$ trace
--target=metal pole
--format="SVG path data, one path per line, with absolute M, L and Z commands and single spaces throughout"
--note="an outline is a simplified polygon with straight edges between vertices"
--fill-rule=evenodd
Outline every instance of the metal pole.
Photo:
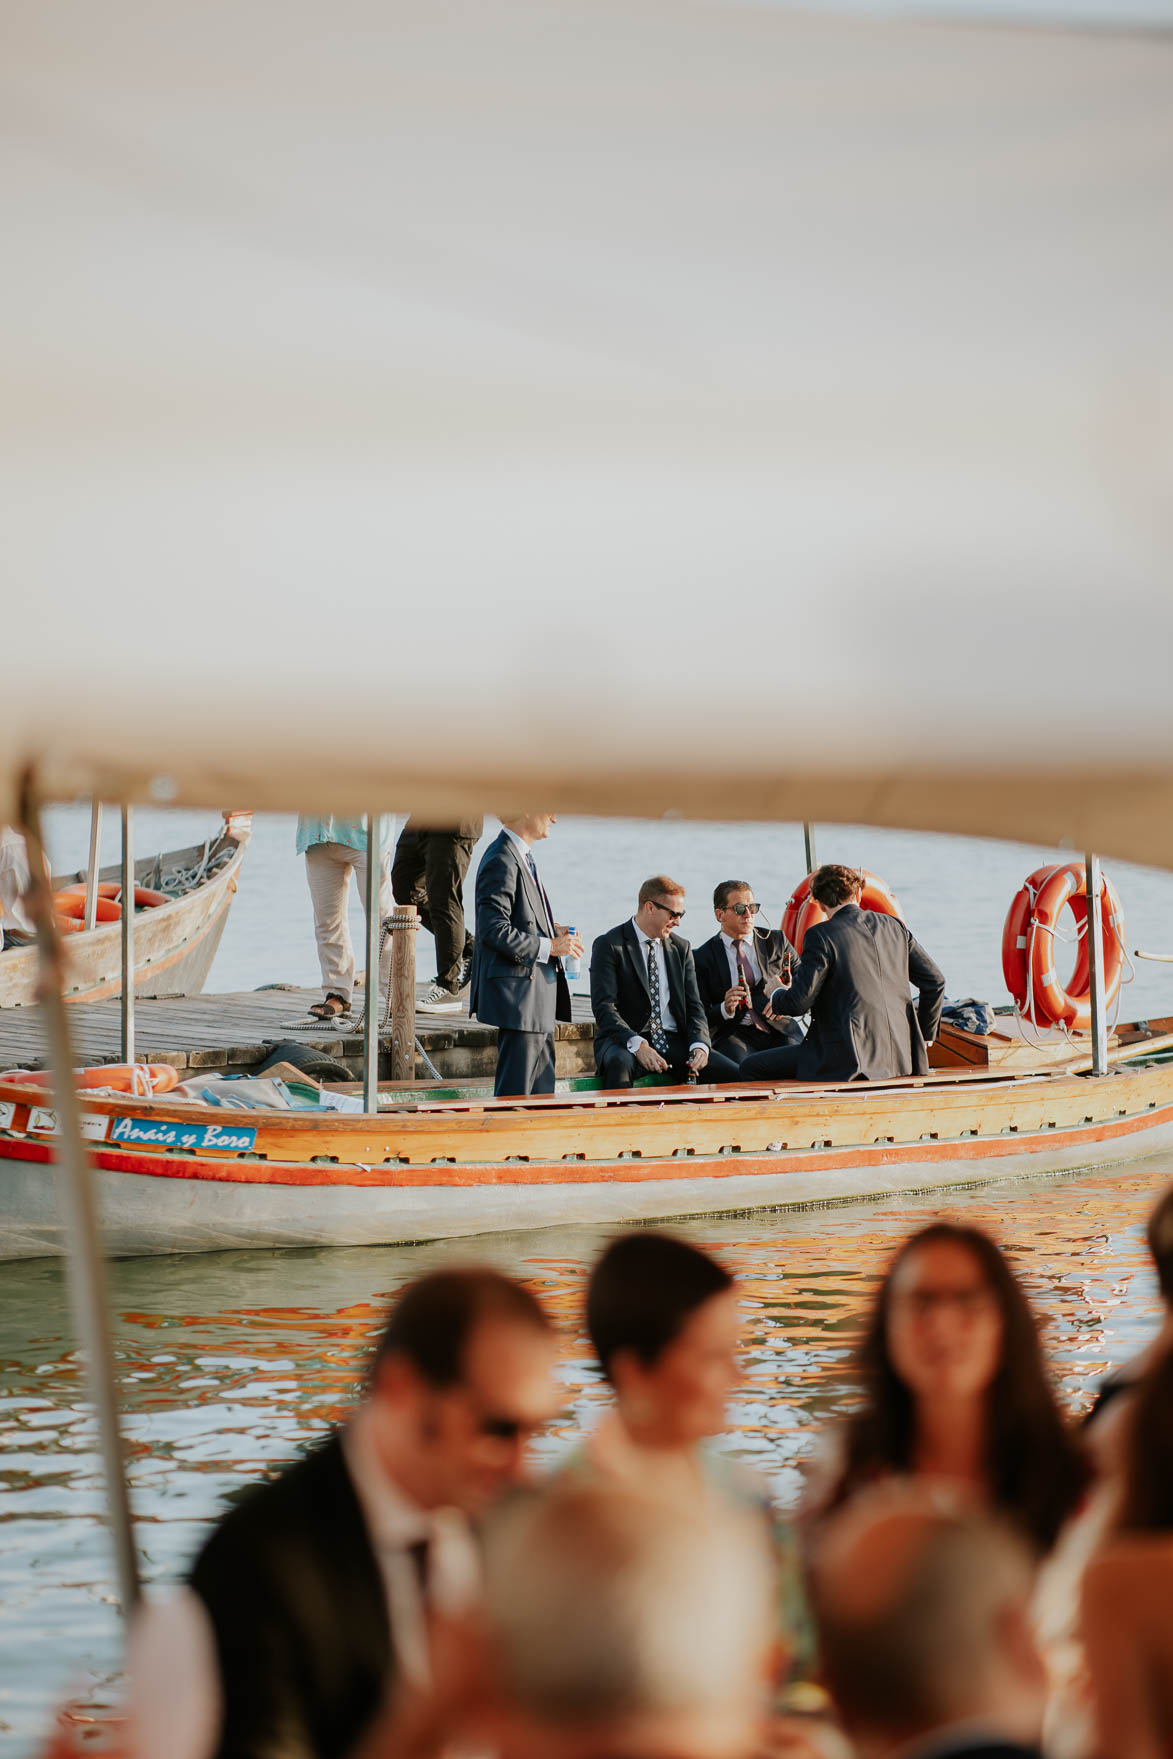
M 124 1614 L 129 1615 L 139 1599 L 139 1584 L 117 1403 L 103 1260 L 89 1163 L 81 1134 L 81 1114 L 73 1078 L 73 1055 L 63 990 L 63 948 L 55 926 L 46 872 L 39 808 L 27 777 L 23 793 L 23 827 L 28 841 L 32 882 L 30 899 L 40 958 L 40 1002 L 43 1007 L 54 1080 L 54 1101 L 59 1131 L 55 1143 L 55 1172 L 69 1250 L 69 1281 L 76 1329 L 85 1363 L 90 1397 L 95 1408 L 106 1489 L 108 1515 L 114 1538 L 120 1602 Z
M 815 845 L 814 824 L 804 821 L 803 827 L 806 867 L 807 874 L 813 873 L 818 864 Z
M 86 880 L 85 907 L 83 924 L 85 931 L 95 927 L 97 893 L 102 821 L 102 803 L 95 798 L 92 802 L 88 868 Z
M 397 905 L 392 916 L 392 958 L 391 983 L 392 1007 L 392 1080 L 412 1080 L 415 1073 L 415 1007 L 416 951 L 419 922 L 418 911 L 414 905 Z
M 134 983 L 134 904 L 135 878 L 133 844 L 133 809 L 125 805 L 122 809 L 122 915 L 121 919 L 122 977 L 121 1019 L 122 1059 L 125 1064 L 132 1064 L 135 1060 Z
M 1107 1025 L 1104 980 L 1104 959 L 1102 921 L 1100 903 L 1102 884 L 1099 856 L 1089 852 L 1085 857 L 1085 869 L 1087 904 L 1087 945 L 1091 1012 L 1092 1060 L 1091 1072 L 1096 1076 L 1107 1073 Z
M 364 1111 L 376 1114 L 378 1107 L 379 1041 L 379 955 L 381 940 L 380 893 L 381 865 L 381 815 L 373 812 L 368 815 L 366 878 L 366 923 L 367 931 L 363 1077 Z

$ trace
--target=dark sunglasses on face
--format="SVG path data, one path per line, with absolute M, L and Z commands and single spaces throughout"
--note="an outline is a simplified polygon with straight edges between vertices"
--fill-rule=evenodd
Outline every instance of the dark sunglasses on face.
M 684 910 L 675 911 L 657 900 L 652 900 L 653 904 L 667 916 L 670 921 L 678 922 L 683 920 L 685 914 Z
M 540 1426 L 517 1418 L 491 1413 L 483 1413 L 478 1420 L 478 1427 L 481 1434 L 487 1438 L 508 1442 L 530 1439 Z
M 740 917 L 748 915 L 755 916 L 759 913 L 761 907 L 759 903 L 755 902 L 747 904 L 743 902 L 726 906 Z

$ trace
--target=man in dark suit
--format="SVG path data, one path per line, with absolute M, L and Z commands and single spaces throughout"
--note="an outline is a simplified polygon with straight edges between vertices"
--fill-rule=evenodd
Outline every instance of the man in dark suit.
M 737 1064 L 712 1049 L 689 942 L 672 931 L 685 915 L 684 889 L 666 875 L 657 875 L 642 883 L 635 916 L 597 938 L 592 947 L 590 974 L 592 1008 L 595 1020 L 595 1059 L 603 1088 L 630 1088 L 637 1073 L 672 1073 L 684 1081 L 690 1072 L 706 1083 L 736 1080 Z
M 770 996 L 769 1014 L 790 1017 L 810 1013 L 811 1025 L 802 1043 L 754 1054 L 741 1065 L 743 1080 L 798 1078 L 802 1080 L 844 1082 L 861 1079 L 880 1080 L 928 1072 L 927 1046 L 936 1036 L 945 989 L 945 977 L 899 918 L 860 909 L 861 876 L 857 870 L 829 864 L 817 870 L 810 891 L 828 917 L 807 930 L 800 959 L 787 986 L 782 986 Z M 910 982 L 920 992 L 916 1009 L 909 998 Z
M 822 1674 L 853 1750 L 875 1759 L 918 1753 L 941 1759 L 1041 1759 L 1039 1746 L 1048 1692 L 1048 1671 L 1034 1633 L 1032 1602 L 1036 1561 L 1022 1535 L 958 1497 L 949 1505 L 938 1488 L 904 1482 L 862 1491 L 823 1526 L 814 1554 L 813 1592 Z
M 740 1065 L 751 1053 L 801 1041 L 802 1030 L 793 1019 L 767 1016 L 768 996 L 788 974 L 791 949 L 780 931 L 757 926 L 755 920 L 760 908 L 747 881 L 725 880 L 715 888 L 713 903 L 719 933 L 694 951 L 698 986 L 710 1031 L 713 1048 Z
M 571 998 L 561 959 L 583 952 L 583 942 L 564 925 L 556 923 L 532 853 L 532 844 L 545 838 L 557 819 L 550 813 L 508 820 L 479 863 L 476 885 L 476 930 L 469 1009 L 481 1022 L 498 1027 L 497 1061 L 494 1091 L 497 1098 L 555 1091 L 555 1024 L 571 1019 Z
M 274 1480 L 258 1484 L 226 1514 L 202 1547 L 185 1588 L 141 1613 L 131 1639 L 129 1705 L 134 1751 L 199 1759 L 345 1759 L 381 1715 L 391 1688 L 427 1686 L 431 1618 L 472 1615 L 478 1591 L 479 1551 L 472 1526 L 492 1501 L 525 1477 L 527 1442 L 559 1409 L 553 1375 L 557 1345 L 549 1320 L 529 1290 L 492 1270 L 471 1268 L 426 1276 L 400 1295 L 376 1351 L 365 1396 L 347 1423 Z

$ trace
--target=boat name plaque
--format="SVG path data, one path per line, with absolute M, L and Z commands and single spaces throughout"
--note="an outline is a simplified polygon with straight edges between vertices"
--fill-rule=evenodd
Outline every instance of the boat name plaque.
M 110 1142 L 233 1153 L 248 1151 L 254 1147 L 257 1129 L 216 1124 L 196 1125 L 176 1121 L 143 1117 L 116 1117 L 108 1134 Z
M 49 1107 L 30 1107 L 27 1129 L 29 1133 L 60 1134 L 60 1126 L 56 1109 Z M 106 1115 L 82 1113 L 80 1120 L 80 1129 L 82 1137 L 88 1140 L 98 1141 L 105 1140 L 109 1119 Z

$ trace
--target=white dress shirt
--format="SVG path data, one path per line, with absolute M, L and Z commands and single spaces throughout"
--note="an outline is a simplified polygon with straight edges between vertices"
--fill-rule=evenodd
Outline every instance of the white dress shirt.
M 736 941 L 722 930 L 720 937 L 724 944 L 731 973 L 731 982 L 735 985 L 743 981 L 734 948 L 740 946 L 744 960 L 750 972 L 752 981 L 757 982 L 761 975 L 754 944 L 755 937 L 752 933 L 744 939 Z M 735 1016 L 736 1011 L 730 1012 L 723 1001 L 721 1011 L 726 1020 L 732 1020 Z
M 1 826 L 0 831 L 0 930 L 6 929 L 25 934 L 34 933 L 33 924 L 24 906 L 24 899 L 31 883 L 25 840 L 20 832 L 10 826 Z
M 663 938 L 652 939 L 639 926 L 633 916 L 632 925 L 639 941 L 639 953 L 646 974 L 648 961 L 647 947 L 652 945 L 659 975 L 660 1008 L 661 1021 L 666 1032 L 676 1032 L 678 1028 L 671 1006 Z M 625 1047 L 632 1054 L 641 1042 L 646 1042 L 641 1035 L 633 1034 L 628 1040 Z M 690 1045 L 690 1052 L 698 1048 L 709 1049 L 701 1040 Z
M 509 827 L 503 826 L 503 830 L 521 852 L 522 858 L 528 868 L 531 857 L 531 849 L 529 844 Z M 551 955 L 551 941 L 549 936 L 540 935 L 540 944 L 536 963 L 547 963 Z M 539 879 L 539 891 L 543 890 Z M 553 920 L 551 915 L 551 926 L 553 926 Z M 534 863 L 536 869 L 536 859 Z
M 456 1509 L 423 1510 L 389 1477 L 378 1456 L 376 1434 L 380 1412 L 369 1401 L 360 1406 L 342 1433 L 343 1456 L 382 1576 L 397 1671 L 414 1684 L 426 1684 L 429 1675 L 425 1612 L 416 1571 L 407 1548 L 421 1540 L 429 1541 L 428 1600 L 438 1611 L 455 1616 L 472 1606 L 480 1594 L 480 1560 L 466 1518 Z M 132 1759 L 211 1759 L 220 1741 L 222 1701 L 214 1630 L 202 1599 L 185 1585 L 163 1596 L 151 1596 L 136 1617 L 129 1636 L 127 1664 L 127 1747 Z

